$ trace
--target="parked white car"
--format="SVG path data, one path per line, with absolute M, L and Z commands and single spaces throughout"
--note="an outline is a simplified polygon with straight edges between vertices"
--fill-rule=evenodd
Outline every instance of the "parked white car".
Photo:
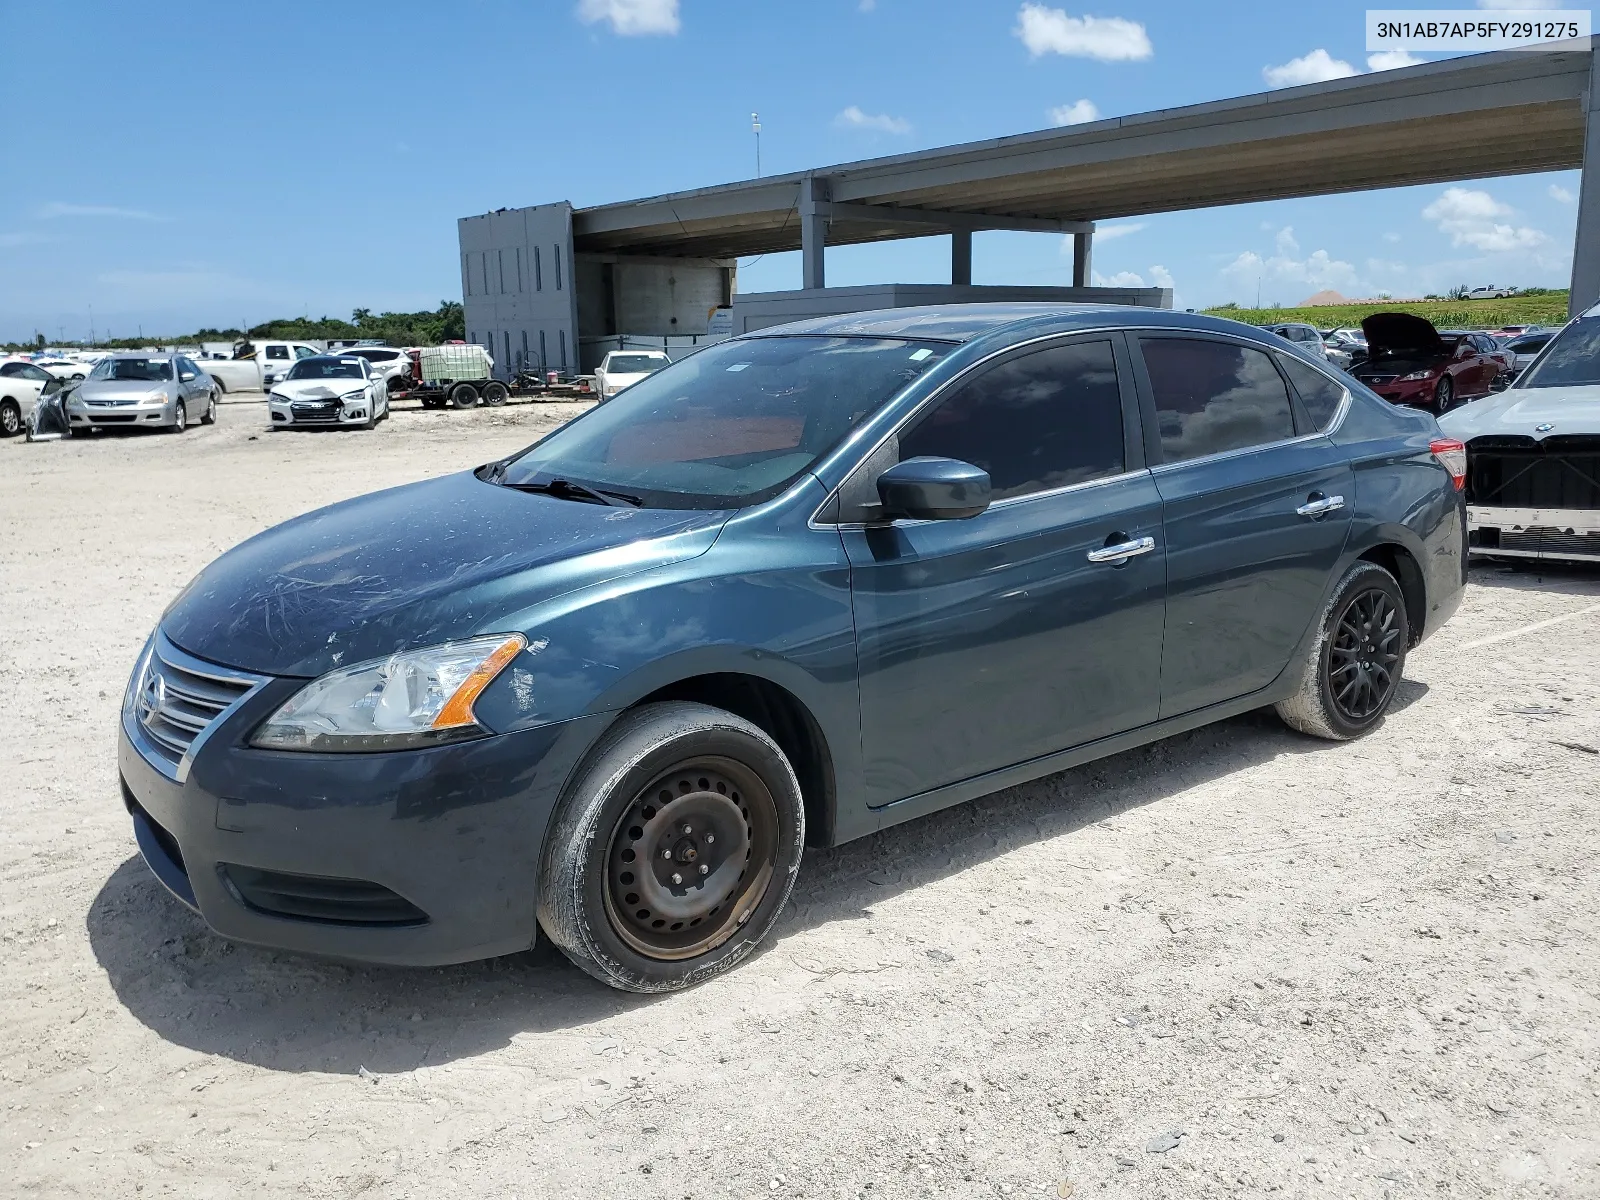
M 271 339 L 236 343 L 232 359 L 204 358 L 200 363 L 224 392 L 242 390 L 270 390 L 272 385 L 287 374 L 289 369 L 298 361 L 322 354 L 321 350 L 307 343 Z
M 93 365 L 67 358 L 41 358 L 33 360 L 35 364 L 63 381 L 81 381 L 86 378 Z
M 60 386 L 60 380 L 45 369 L 25 358 L 13 357 L 0 361 L 0 436 L 9 437 L 18 434 L 26 427 L 28 419 L 47 385 L 53 382 Z
M 320 355 L 303 359 L 290 367 L 286 378 L 277 383 L 267 399 L 273 430 L 295 427 L 359 427 L 370 429 L 389 415 L 388 391 L 385 380 L 365 358 L 349 355 Z
M 1467 293 L 1465 298 L 1469 300 L 1479 300 L 1505 298 L 1514 294 L 1515 289 L 1498 287 L 1494 284 L 1472 289 Z
M 413 363 L 410 354 L 404 349 L 374 346 L 355 346 L 338 351 L 341 357 L 355 356 L 365 359 L 384 380 L 390 394 L 410 389 Z
M 608 400 L 624 389 L 669 365 L 671 361 L 665 353 L 657 351 L 612 351 L 606 355 L 595 373 L 595 382 L 600 402 Z

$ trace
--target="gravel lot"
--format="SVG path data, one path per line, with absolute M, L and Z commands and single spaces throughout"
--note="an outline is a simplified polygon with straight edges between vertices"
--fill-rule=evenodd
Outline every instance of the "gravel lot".
M 362 491 L 479 464 L 582 408 L 532 404 L 464 413 L 401 411 L 373 433 L 270 434 L 262 403 L 228 403 L 216 428 L 0 446 L 0 593 L 10 633 L 0 644 L 0 823 L 0 1180 L 7 1195 L 595 1196 L 654 1198 L 981 1196 L 1600 1196 L 1600 887 L 1593 868 L 1600 839 L 1600 571 L 1477 571 L 1460 615 L 1412 657 L 1398 710 L 1366 741 L 1337 747 L 1291 734 L 1266 715 L 1243 718 L 999 794 L 831 852 L 812 852 L 768 949 L 738 970 L 685 994 L 648 999 L 607 992 L 548 951 L 428 972 L 353 968 L 228 945 L 164 894 L 137 857 L 113 769 L 117 708 L 132 658 L 168 600 L 208 560 L 246 536 L 297 513 Z

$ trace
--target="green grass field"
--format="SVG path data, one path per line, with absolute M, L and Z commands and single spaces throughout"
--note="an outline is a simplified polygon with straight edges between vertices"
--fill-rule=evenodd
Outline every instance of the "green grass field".
M 1337 305 L 1296 308 L 1274 308 L 1252 309 L 1225 307 L 1205 310 L 1208 314 L 1260 325 L 1303 321 L 1320 329 L 1338 327 L 1359 327 L 1362 318 L 1376 312 L 1403 312 L 1424 317 L 1441 329 L 1458 328 L 1495 329 L 1508 324 L 1535 324 L 1558 327 L 1567 320 L 1568 293 L 1564 290 L 1523 297 L 1476 301 L 1449 300 Z

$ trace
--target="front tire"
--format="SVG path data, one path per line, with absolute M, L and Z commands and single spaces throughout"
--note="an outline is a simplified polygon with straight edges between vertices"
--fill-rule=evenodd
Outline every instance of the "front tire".
M 1436 386 L 1434 397 L 1436 411 L 1441 415 L 1449 411 L 1454 401 L 1454 386 L 1452 378 L 1447 374 L 1440 378 Z
M 537 912 L 543 931 L 575 965 L 611 987 L 644 994 L 689 987 L 736 965 L 751 954 L 773 926 L 794 884 L 804 845 L 804 804 L 794 771 L 777 744 L 760 728 L 726 711 L 696 703 L 667 701 L 627 712 L 604 736 L 564 798 L 542 856 Z
M 1312 736 L 1341 741 L 1359 737 L 1378 725 L 1389 707 L 1404 670 L 1410 635 L 1404 596 L 1395 578 L 1380 565 L 1362 560 L 1350 567 L 1321 615 L 1317 638 L 1301 668 L 1300 686 L 1293 696 L 1274 705 L 1277 713 L 1290 727 Z
M 173 425 L 169 427 L 169 432 L 180 434 L 186 431 L 187 425 L 187 415 L 184 403 L 180 400 L 175 403 L 174 410 L 174 420 Z

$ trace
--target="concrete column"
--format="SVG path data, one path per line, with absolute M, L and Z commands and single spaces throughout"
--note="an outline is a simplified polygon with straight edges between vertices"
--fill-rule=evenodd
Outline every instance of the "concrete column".
M 802 242 L 802 265 L 803 285 L 804 289 L 820 289 L 825 287 L 824 250 L 827 222 L 827 204 L 830 199 L 829 182 L 825 177 L 808 176 L 800 183 L 799 208 Z
M 970 285 L 972 281 L 972 234 L 970 230 L 956 230 L 951 233 L 952 242 L 951 281 L 952 285 Z
M 1074 234 L 1073 287 L 1090 287 L 1092 271 L 1091 263 L 1093 232 L 1079 232 Z
M 1596 42 L 1592 54 L 1590 84 L 1586 101 L 1587 121 L 1569 300 L 1569 316 L 1574 316 L 1600 301 L 1600 42 Z

